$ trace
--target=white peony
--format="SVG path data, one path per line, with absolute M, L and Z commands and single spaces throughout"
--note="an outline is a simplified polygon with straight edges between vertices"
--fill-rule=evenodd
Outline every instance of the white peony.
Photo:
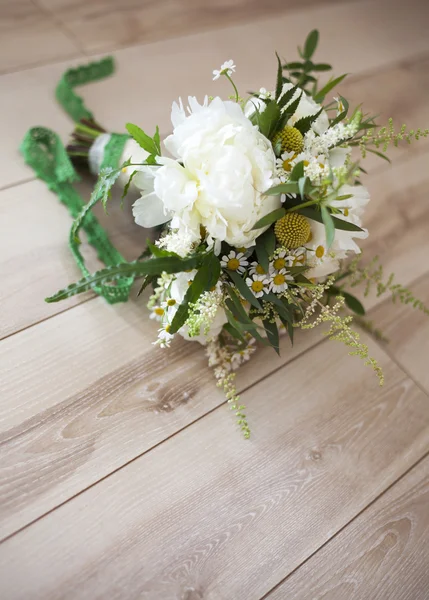
M 164 222 L 172 218 L 171 228 L 199 238 L 201 225 L 205 228 L 209 239 L 223 241 L 235 247 L 254 245 L 254 241 L 265 229 L 252 230 L 253 225 L 262 217 L 281 206 L 280 196 L 264 196 L 263 192 L 276 183 L 275 174 L 275 157 L 271 144 L 246 117 L 238 104 L 216 98 L 209 103 L 207 97 L 201 106 L 194 98 L 189 98 L 189 114 L 186 113 L 181 102 L 173 104 L 172 112 L 173 134 L 167 137 L 163 143 L 174 158 L 160 158 L 161 167 L 153 171 L 153 180 L 146 176 L 142 197 L 134 204 L 133 211 L 136 221 L 147 228 L 160 222 L 162 215 Z M 137 186 L 143 182 L 138 178 Z

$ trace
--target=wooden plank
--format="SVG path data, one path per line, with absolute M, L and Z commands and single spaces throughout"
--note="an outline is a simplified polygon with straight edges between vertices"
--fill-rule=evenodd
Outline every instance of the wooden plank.
M 53 193 L 49 191 L 43 182 L 36 180 L 0 192 L 0 256 L 1 270 L 4 283 L 0 289 L 0 301 L 2 308 L 0 315 L 0 339 L 90 298 L 92 294 L 88 293 L 79 298 L 74 298 L 63 303 L 50 305 L 44 302 L 45 297 L 64 287 L 81 276 L 68 247 L 68 238 L 72 221 L 67 210 Z M 129 261 L 143 252 L 146 238 L 154 234 L 134 224 L 129 204 L 122 210 L 118 199 L 111 203 L 108 216 L 100 206 L 94 211 L 108 232 L 112 241 Z M 90 270 L 101 268 L 102 264 L 97 258 L 94 250 L 86 244 L 81 247 Z M 91 189 L 89 185 L 80 185 L 83 197 L 89 199 Z
M 429 575 L 427 567 L 429 560 L 429 548 L 427 542 L 429 531 L 428 507 L 429 501 L 429 459 L 426 458 L 353 521 L 350 525 L 318 552 L 274 591 L 266 596 L 267 600 L 322 598 L 326 600 L 360 600 L 366 598 L 373 600 L 393 599 L 398 600 L 425 599 L 429 588 Z
M 3 543 L 0 549 L 1 592 L 9 599 L 86 598 L 138 599 L 167 598 L 245 598 L 251 600 L 260 598 L 324 543 L 427 452 L 429 441 L 429 414 L 426 397 L 379 349 L 375 352 L 386 372 L 387 386 L 379 390 L 368 368 L 355 358 L 348 356 L 340 345 L 325 343 L 243 394 L 254 436 L 249 442 L 231 433 L 229 412 L 222 407 L 32 525 Z
M 109 306 L 101 299 L 95 299 L 5 340 L 0 344 L 0 396 L 1 400 L 0 441 L 2 448 L 0 459 L 1 537 L 12 533 L 152 447 L 224 402 L 223 394 L 216 388 L 212 371 L 208 367 L 204 349 L 197 343 L 178 342 L 169 350 L 161 350 L 150 345 L 156 337 L 157 324 L 149 319 L 142 297 L 140 302 Z M 317 331 L 307 335 L 297 336 L 293 352 L 287 339 L 282 341 L 282 359 L 278 358 L 270 348 L 261 349 L 258 356 L 238 373 L 238 388 L 242 391 L 298 356 L 321 338 Z M 227 427 L 231 436 L 238 435 L 233 416 L 225 409 L 229 419 Z
M 375 325 L 381 329 L 390 342 L 384 346 L 386 351 L 404 368 L 413 379 L 429 393 L 429 372 L 428 368 L 429 346 L 429 317 L 420 311 L 414 310 L 407 306 L 403 306 L 398 303 L 393 305 L 387 302 L 379 306 L 371 313 L 371 317 L 374 321 Z M 425 274 L 415 285 L 410 287 L 414 296 L 422 301 L 429 309 L 429 274 Z
M 132 0 L 123 0 L 119 6 L 115 0 L 99 0 L 89 3 L 85 3 L 78 0 L 39 0 L 43 6 L 50 10 L 76 37 L 87 51 L 104 51 L 115 47 L 154 41 L 212 29 L 262 18 L 271 15 L 285 12 L 285 3 L 280 0 L 271 0 L 261 3 L 256 0 L 232 0 L 226 3 L 214 1 L 200 3 L 189 0 L 170 0 L 166 2 L 141 4 Z M 303 8 L 308 8 L 317 3 L 317 0 L 292 0 L 287 3 L 287 12 Z M 341 0 L 329 0 L 338 2 Z
M 169 132 L 171 103 L 179 96 L 197 95 L 200 99 L 206 94 L 227 96 L 231 91 L 226 82 L 212 82 L 211 71 L 232 55 L 238 66 L 236 80 L 244 95 L 250 89 L 272 86 L 275 76 L 274 50 L 278 50 L 284 57 L 296 58 L 296 44 L 301 44 L 313 22 L 321 28 L 320 58 L 335 65 L 336 72 L 362 73 L 370 69 L 386 69 L 394 62 L 429 50 L 425 24 L 426 7 L 413 0 L 405 6 L 397 0 L 374 3 L 370 0 L 325 5 L 291 12 L 257 22 L 124 49 L 114 53 L 118 67 L 114 77 L 79 89 L 90 109 L 94 111 L 100 122 L 113 131 L 124 131 L 125 121 L 134 121 L 151 131 L 157 123 L 164 132 Z M 82 59 L 3 76 L 0 83 L 0 188 L 29 178 L 34 174 L 23 163 L 17 149 L 27 129 L 37 124 L 51 127 L 66 140 L 72 127 L 69 119 L 63 115 L 54 98 L 54 88 L 64 69 L 80 63 Z M 421 84 L 417 82 L 410 88 L 419 92 Z M 423 100 L 419 100 L 419 108 L 428 110 Z M 237 44 L 237 40 L 253 40 L 249 43 Z M 428 81 L 424 73 L 419 75 L 422 81 Z M 374 102 L 376 112 L 383 107 Z M 382 21 L 384 25 L 382 31 L 377 23 Z M 373 19 L 368 23 L 369 13 Z M 393 74 L 391 82 L 397 80 Z
M 71 36 L 66 34 L 53 16 L 30 0 L 3 0 L 0 4 L 0 72 L 10 71 L 42 63 L 50 62 L 81 55 L 81 51 Z

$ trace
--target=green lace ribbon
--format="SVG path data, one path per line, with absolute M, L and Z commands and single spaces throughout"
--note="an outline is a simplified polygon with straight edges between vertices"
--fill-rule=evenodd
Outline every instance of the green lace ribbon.
M 45 182 L 48 187 L 68 209 L 74 221 L 69 238 L 69 246 L 77 264 L 84 276 L 90 275 L 79 247 L 78 233 L 82 228 L 85 232 L 89 243 L 96 249 L 98 257 L 106 266 L 113 266 L 126 261 L 110 241 L 106 232 L 90 209 L 100 198 L 93 195 L 87 205 L 73 186 L 79 178 L 58 135 L 45 127 L 34 127 L 28 131 L 20 147 L 25 161 L 34 171 L 37 177 Z M 85 105 L 83 99 L 75 93 L 74 87 L 105 78 L 114 72 L 113 57 L 107 57 L 99 61 L 67 70 L 63 75 L 56 88 L 56 98 L 68 115 L 76 122 L 82 119 L 93 119 L 93 115 Z M 95 285 L 92 289 L 110 304 L 127 301 L 134 277 L 118 279 L 116 286 L 101 284 Z M 126 142 L 130 137 L 125 134 L 111 134 L 111 138 L 106 146 L 101 167 L 117 168 Z
M 93 119 L 93 115 L 85 105 L 83 99 L 75 93 L 74 87 L 103 79 L 104 78 L 114 73 L 114 63 L 113 58 L 109 56 L 97 62 L 94 62 L 67 70 L 63 75 L 56 88 L 56 98 L 67 114 L 76 122 L 82 119 Z
M 69 236 L 69 245 L 76 262 L 84 276 L 90 275 L 82 255 L 79 249 L 79 242 L 76 235 L 81 228 L 85 231 L 89 243 L 96 249 L 99 259 L 107 266 L 113 266 L 126 261 L 110 241 L 107 234 L 87 205 L 73 186 L 79 178 L 58 135 L 46 128 L 40 127 L 34 127 L 28 131 L 21 145 L 20 150 L 24 157 L 25 162 L 35 171 L 37 177 L 44 181 L 50 190 L 57 194 L 58 198 L 68 209 L 74 220 L 74 233 Z M 93 290 L 111 304 L 128 300 L 130 289 L 134 278 L 128 277 L 117 280 L 116 286 L 101 284 L 94 286 Z M 122 152 L 124 141 L 123 136 L 119 135 L 119 139 L 113 142 L 117 134 L 112 134 L 112 141 L 112 148 L 106 154 L 103 161 L 103 166 L 111 166 L 117 169 L 118 159 L 118 151 Z M 91 203 L 91 207 L 98 198 L 93 197 Z M 106 164 L 113 159 L 114 163 Z

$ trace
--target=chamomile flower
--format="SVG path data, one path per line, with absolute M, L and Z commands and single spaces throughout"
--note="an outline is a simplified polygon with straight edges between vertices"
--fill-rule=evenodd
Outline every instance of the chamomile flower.
M 307 252 L 305 247 L 299 247 L 289 251 L 288 255 L 286 258 L 286 263 L 288 267 L 301 266 L 305 265 L 306 261 L 306 256 Z
M 174 337 L 174 335 L 170 334 L 168 330 L 169 329 L 169 325 L 168 325 L 164 328 L 160 328 L 158 331 L 158 338 L 154 343 L 153 341 L 153 345 L 158 345 L 162 348 L 166 348 L 170 346 L 171 342 L 171 341 Z
M 255 273 L 251 277 L 246 278 L 246 283 L 256 298 L 261 297 L 265 293 L 269 291 L 270 280 L 264 275 L 259 275 Z
M 279 271 L 283 269 L 289 265 L 289 252 L 284 249 L 279 250 L 281 251 L 276 251 L 275 255 L 272 262 L 270 264 L 270 272 Z
M 154 319 L 158 321 L 161 321 L 165 313 L 165 311 L 163 307 L 155 305 L 151 309 L 150 319 Z
M 298 154 L 292 151 L 282 153 L 280 157 L 276 159 L 276 164 L 277 168 L 282 170 L 289 174 L 292 170 L 297 158 Z
M 251 356 L 256 350 L 255 345 L 255 340 L 256 339 L 252 338 L 247 341 L 247 345 L 239 349 L 231 355 L 231 365 L 233 371 L 237 370 L 243 363 L 249 360 Z
M 220 76 L 225 74 L 229 76 L 234 72 L 235 72 L 236 66 L 233 60 L 228 60 L 222 64 L 219 70 L 213 70 L 213 80 L 216 80 L 220 78 Z
M 223 256 L 221 262 L 221 266 L 226 269 L 233 271 L 236 271 L 241 274 L 245 272 L 246 268 L 249 264 L 245 257 L 243 252 L 236 252 L 231 250 L 229 254 Z
M 267 274 L 263 267 L 257 262 L 253 261 L 250 266 L 249 273 L 250 276 L 257 275 L 264 276 Z
M 166 315 L 168 321 L 171 322 L 171 320 L 174 316 L 177 310 L 179 304 L 178 303 L 175 298 L 168 298 L 168 299 L 161 303 L 161 309 L 164 310 L 164 314 Z
M 284 292 L 288 287 L 288 281 L 292 281 L 293 277 L 287 273 L 285 269 L 282 269 L 278 271 L 273 271 L 271 275 L 270 288 L 272 292 L 279 293 Z

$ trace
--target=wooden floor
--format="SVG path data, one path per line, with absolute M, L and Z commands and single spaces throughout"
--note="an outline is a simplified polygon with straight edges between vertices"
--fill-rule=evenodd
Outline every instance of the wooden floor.
M 48 125 L 66 140 L 72 124 L 53 99 L 54 86 L 65 69 L 112 51 L 118 64 L 116 76 L 82 89 L 86 101 L 102 124 L 121 132 L 127 120 L 168 133 L 171 101 L 180 95 L 230 94 L 224 82 L 211 82 L 211 70 L 230 57 L 236 61 L 240 90 L 272 85 L 275 67 L 274 50 L 293 61 L 296 47 L 312 27 L 321 29 L 320 60 L 336 64 L 336 73 L 354 73 L 340 88 L 353 104 L 363 101 L 367 109 L 411 126 L 429 126 L 429 3 L 425 0 L 288 1 L 282 0 L 157 0 L 2 0 L 0 4 L 0 403 L 0 511 L 0 599 L 5 600 L 260 600 L 428 600 L 429 592 L 429 318 L 380 298 L 369 298 L 370 317 L 390 340 L 388 344 L 368 341 L 385 370 L 386 386 L 380 389 L 371 373 L 340 346 L 322 339 L 317 331 L 300 334 L 292 351 L 285 342 L 281 358 L 264 348 L 239 374 L 238 381 L 253 433 L 250 442 L 240 436 L 198 344 L 179 342 L 169 351 L 154 350 L 155 324 L 147 319 L 144 298 L 112 307 L 90 293 L 61 304 L 46 305 L 42 299 L 79 276 L 66 244 L 71 221 L 65 209 L 24 163 L 16 148 L 29 126 Z M 394 152 L 393 165 L 370 159 L 367 183 L 373 193 L 366 220 L 371 233 L 366 245 L 368 257 L 378 253 L 387 270 L 429 304 L 429 139 Z M 147 233 L 134 225 L 129 212 L 112 205 L 110 217 L 100 216 L 122 252 L 130 259 L 140 253 Z

